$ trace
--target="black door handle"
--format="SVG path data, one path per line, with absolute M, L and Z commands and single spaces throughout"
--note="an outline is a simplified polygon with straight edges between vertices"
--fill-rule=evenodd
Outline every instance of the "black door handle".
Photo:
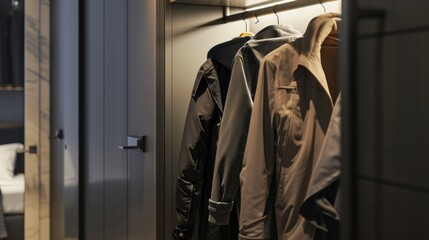
M 22 154 L 24 153 L 37 154 L 37 145 L 31 145 L 30 144 L 29 149 L 25 150 L 27 149 L 17 150 L 17 153 Z
M 119 146 L 119 149 L 125 150 L 129 150 L 133 149 L 140 150 L 140 146 Z
M 50 136 L 49 139 L 55 139 L 62 140 L 64 136 L 63 131 L 62 129 L 59 129 L 55 131 L 54 135 Z
M 145 136 L 136 137 L 132 136 L 128 136 L 127 139 L 127 146 L 119 146 L 119 149 L 126 150 L 137 150 L 143 152 L 145 152 Z

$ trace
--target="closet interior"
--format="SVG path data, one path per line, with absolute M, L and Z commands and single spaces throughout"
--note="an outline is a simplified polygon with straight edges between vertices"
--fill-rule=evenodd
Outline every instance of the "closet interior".
M 346 77 L 343 82 L 341 99 L 343 106 L 344 141 L 341 147 L 346 160 L 342 182 L 342 193 L 344 206 L 342 214 L 342 239 L 422 239 L 428 236 L 427 228 L 429 209 L 426 204 L 429 200 L 427 174 L 429 167 L 427 146 L 429 130 L 427 123 L 429 114 L 427 109 L 428 97 L 428 78 L 427 67 L 429 21 L 427 17 L 428 1 L 378 0 L 357 0 L 349 1 L 323 3 L 328 12 L 341 12 L 344 25 L 342 43 L 340 77 Z M 291 10 L 270 14 L 262 16 L 257 10 L 246 16 L 246 23 L 240 20 L 241 9 L 231 8 L 229 15 L 235 16 L 237 21 L 222 23 L 225 11 L 223 7 L 172 4 L 167 6 L 166 32 L 166 127 L 166 139 L 170 139 L 170 143 L 166 145 L 166 160 L 170 160 L 172 177 L 168 179 L 173 187 L 176 184 L 180 147 L 187 110 L 196 74 L 211 47 L 236 37 L 239 33 L 247 31 L 256 33 L 271 23 L 289 24 L 303 33 L 312 17 L 325 13 L 319 1 L 314 1 L 314 5 Z M 175 188 L 167 186 L 165 199 L 174 199 Z M 175 206 L 173 201 L 166 205 L 166 212 L 175 212 Z M 167 228 L 166 237 L 176 225 L 174 221 Z M 189 56 L 184 62 L 182 56 Z M 223 1 L 227 4 L 233 1 Z M 176 218 L 174 213 L 171 218 Z
M 341 13 L 341 1 L 199 1 L 177 0 L 167 5 L 165 31 L 166 40 L 165 55 L 166 138 L 170 143 L 165 145 L 166 165 L 171 164 L 171 175 L 166 171 L 166 181 L 170 181 L 171 189 L 166 185 L 165 198 L 167 203 L 165 211 L 172 213 L 170 222 L 166 216 L 166 236 L 172 235 L 169 229 L 174 229 L 173 236 L 177 239 L 216 239 L 216 234 L 229 239 L 238 238 L 240 216 L 247 205 L 250 208 L 261 207 L 264 214 L 258 213 L 259 218 L 265 219 L 268 212 L 264 210 L 265 206 L 258 206 L 253 203 L 240 204 L 239 200 L 230 201 L 238 204 L 229 204 L 211 199 L 210 195 L 216 194 L 213 180 L 218 181 L 219 195 L 234 195 L 240 191 L 236 186 L 249 183 L 256 184 L 264 179 L 255 176 L 240 181 L 241 164 L 234 163 L 240 170 L 226 170 L 228 163 L 217 165 L 218 155 L 232 153 L 244 155 L 243 151 L 246 139 L 239 141 L 241 151 L 233 148 L 228 150 L 242 134 L 247 135 L 247 129 L 235 118 L 244 111 L 248 122 L 244 121 L 244 125 L 255 125 L 251 131 L 257 131 L 262 129 L 250 120 L 251 111 L 245 110 L 253 105 L 253 98 L 257 96 L 257 84 L 264 74 L 260 72 L 259 63 L 267 55 L 285 44 L 292 43 L 303 36 L 312 20 L 321 16 L 329 15 L 336 18 L 333 29 L 339 26 L 341 16 L 329 13 Z M 284 108 L 298 103 L 303 89 L 323 89 L 320 85 L 314 83 L 313 79 L 303 86 L 286 83 L 277 88 L 284 91 L 277 97 L 286 98 Z M 327 130 L 335 101 L 339 92 L 335 84 L 329 84 L 330 90 L 331 106 L 320 104 L 317 109 L 327 110 L 326 115 L 321 122 L 323 135 Z M 240 229 L 240 234 L 250 237 L 261 237 L 262 233 L 254 228 L 246 232 Z M 232 180 L 225 176 L 233 177 L 234 194 L 224 192 L 224 183 Z M 230 81 L 242 73 L 247 83 L 237 87 Z M 234 64 L 238 65 L 236 55 L 247 41 L 247 48 L 242 49 L 242 68 L 234 68 Z M 245 102 L 240 102 L 242 87 L 250 89 Z M 298 76 L 317 75 L 298 69 Z M 254 143 L 255 154 L 260 154 L 260 143 Z M 301 233 L 293 232 L 286 233 L 303 240 Z M 281 231 L 277 234 L 274 228 L 264 233 L 282 236 Z M 213 144 L 213 140 L 223 135 L 228 135 L 223 140 Z M 288 141 L 300 141 L 300 133 L 292 132 L 296 138 Z M 298 210 L 294 210 L 299 223 L 303 221 Z M 336 69 L 325 73 L 331 76 L 336 76 Z M 280 124 L 293 124 L 287 117 Z M 329 52 L 329 40 L 325 46 L 322 51 Z M 222 212 L 232 213 L 229 217 L 219 216 Z M 329 54 L 323 54 L 325 68 Z M 258 222 L 257 216 L 252 216 L 249 222 Z M 207 77 L 214 68 L 217 76 Z M 338 39 L 338 35 L 332 34 L 328 40 Z M 308 119 L 306 117 L 294 115 L 290 118 Z M 254 197 L 241 194 L 241 200 Z M 318 144 L 318 152 L 323 144 L 323 137 Z M 304 110 L 288 109 L 297 114 Z M 225 121 L 230 123 L 226 129 L 222 130 Z M 256 185 L 249 185 L 253 195 Z M 211 78 L 214 83 L 201 83 Z M 287 223 L 282 225 L 291 227 L 296 223 Z M 259 99 L 261 111 L 265 111 L 262 103 Z M 273 228 L 272 224 L 266 224 L 265 228 Z M 249 133 L 253 139 L 257 139 L 256 135 Z M 279 179 L 278 172 L 272 177 Z M 274 143 L 265 143 L 274 148 Z M 278 181 L 272 180 L 272 184 L 277 185 Z M 276 153 L 285 156 L 290 153 Z M 230 118 L 224 121 L 228 113 Z M 202 202 L 195 198 L 204 198 Z M 272 208 L 269 216 L 275 212 Z M 316 233 L 310 233 L 309 239 Z M 274 165 L 283 164 L 277 161 Z M 227 105 L 236 100 L 235 104 Z

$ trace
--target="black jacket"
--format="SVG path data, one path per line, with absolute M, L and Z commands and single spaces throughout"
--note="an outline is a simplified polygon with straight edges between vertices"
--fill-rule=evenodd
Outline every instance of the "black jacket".
M 238 233 L 238 222 L 233 222 L 229 225 L 219 226 L 208 223 L 208 201 L 210 196 L 218 134 L 231 73 L 231 65 L 233 57 L 239 48 L 251 38 L 237 38 L 213 47 L 208 54 L 208 59 L 200 68 L 194 85 L 186 119 L 179 159 L 178 176 L 176 186 L 176 204 L 177 226 L 173 233 L 174 239 L 193 239 L 197 240 L 210 239 L 237 239 Z

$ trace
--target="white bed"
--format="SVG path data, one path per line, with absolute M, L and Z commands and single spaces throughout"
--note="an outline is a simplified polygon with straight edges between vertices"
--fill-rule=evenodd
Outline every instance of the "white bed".
M 5 180 L 6 179 L 0 179 L 0 186 L 2 194 L 3 206 L 3 210 L 5 214 L 19 214 L 24 212 L 24 195 L 25 187 L 24 174 L 17 174 L 13 178 Z
M 0 188 L 2 192 L 1 196 L 2 200 L 2 206 L 0 206 L 3 210 L 0 214 L 2 217 L 0 234 L 3 234 L 5 229 L 7 229 L 7 239 L 20 240 L 24 240 L 24 194 L 25 184 L 24 178 L 25 158 L 24 154 L 16 154 L 18 149 L 23 149 L 22 141 L 24 141 L 24 127 L 3 128 L 3 130 L 0 125 Z M 13 143 L 21 143 L 20 145 L 13 145 Z

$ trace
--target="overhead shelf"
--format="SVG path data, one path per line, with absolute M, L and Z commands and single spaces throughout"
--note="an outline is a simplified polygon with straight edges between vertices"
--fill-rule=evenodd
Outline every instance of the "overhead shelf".
M 250 8 L 259 6 L 272 3 L 280 2 L 282 1 L 276 0 L 170 0 L 171 3 L 178 4 L 187 4 L 198 5 L 219 6 L 233 7 L 244 8 Z
M 254 17 L 257 13 L 258 16 L 280 12 L 309 6 L 317 4 L 321 4 L 325 8 L 323 5 L 325 3 L 340 0 L 170 0 L 171 3 L 178 4 L 190 4 L 194 5 L 217 6 L 223 6 L 224 8 L 223 17 L 220 19 L 216 19 L 208 24 L 216 24 L 228 22 L 241 20 Z M 236 12 L 231 15 L 229 11 L 230 7 L 237 7 L 244 8 L 244 10 L 240 12 Z
M 294 1 L 290 1 L 288 2 L 282 1 L 276 1 L 279 2 L 283 2 L 280 4 L 272 5 L 272 4 L 256 10 L 246 11 L 248 10 L 238 13 L 237 13 L 230 15 L 224 15 L 223 20 L 225 22 L 237 21 L 240 20 L 254 17 L 256 14 L 259 16 L 276 13 L 277 12 L 286 11 L 310 6 L 312 5 L 321 4 L 334 1 L 339 1 L 337 0 L 322 0 L 324 1 L 316 0 L 298 0 Z

